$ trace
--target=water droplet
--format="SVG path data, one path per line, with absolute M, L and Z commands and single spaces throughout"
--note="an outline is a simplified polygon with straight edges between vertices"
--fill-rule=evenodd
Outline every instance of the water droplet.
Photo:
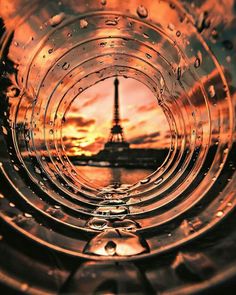
M 62 12 L 52 17 L 48 22 L 49 25 L 53 27 L 54 27 L 60 24 L 65 18 L 65 14 Z
M 149 182 L 151 179 L 152 178 L 147 178 L 140 181 L 141 184 L 145 184 Z
M 179 66 L 177 69 L 177 80 L 180 80 L 182 72 L 181 73 L 181 69 Z
M 194 65 L 195 68 L 198 68 L 200 65 L 200 60 L 198 56 L 195 60 Z
M 54 133 L 53 129 L 50 129 L 49 132 L 49 134 L 53 135 Z
M 58 209 L 50 207 L 46 209 L 46 212 L 56 218 L 59 218 L 60 219 L 64 217 L 64 215 L 62 211 L 60 210 L 62 209 Z
M 219 211 L 216 213 L 216 217 L 221 217 L 225 214 L 224 213 L 223 211 Z
M 108 255 L 111 256 L 115 255 L 116 251 L 116 245 L 113 241 L 109 241 L 105 246 L 105 249 Z
M 176 34 L 177 37 L 180 37 L 181 36 L 181 32 L 179 31 L 177 31 Z
M 105 47 L 107 43 L 108 42 L 101 42 L 100 45 L 100 47 Z
M 93 218 L 88 222 L 88 226 L 93 229 L 98 230 L 102 230 L 108 227 L 108 221 L 106 219 L 98 218 L 95 217 Z
M 28 213 L 24 213 L 24 216 L 27 218 L 32 218 L 32 215 Z
M 149 59 L 153 58 L 152 57 L 150 54 L 146 53 L 146 57 Z
M 35 167 L 35 171 L 37 174 L 41 174 L 41 170 L 36 166 Z
M 106 20 L 105 23 L 107 25 L 112 26 L 116 26 L 118 23 L 119 22 L 115 19 L 108 19 L 110 20 Z
M 14 169 L 14 170 L 19 171 L 19 167 L 17 165 L 13 165 Z
M 25 292 L 26 291 L 29 289 L 29 285 L 26 283 L 21 284 L 21 288 L 20 286 L 21 291 Z
M 48 51 L 49 55 L 50 54 L 54 51 L 53 50 L 51 47 Z
M 107 2 L 106 0 L 101 0 L 101 4 L 105 6 Z
M 215 97 L 215 89 L 213 85 L 210 85 L 208 89 L 209 94 L 211 98 Z
M 14 209 L 15 205 L 15 204 L 11 202 L 9 203 L 10 207 L 13 207 Z
M 162 176 L 161 178 L 157 179 L 154 183 L 155 185 L 159 185 L 163 180 Z
M 88 24 L 88 21 L 85 19 L 81 19 L 80 22 L 80 28 L 82 29 L 87 28 Z
M 146 18 L 148 15 L 148 11 L 143 5 L 139 5 L 137 9 L 137 13 L 140 18 Z
M 63 65 L 62 66 L 62 67 L 64 70 L 68 70 L 70 66 L 70 64 L 66 62 L 65 61 Z
M 7 129 L 3 126 L 2 127 L 2 131 L 4 135 L 7 135 L 8 133 Z
M 168 25 L 168 29 L 172 31 L 174 31 L 175 27 L 172 23 L 169 23 Z
M 149 39 L 150 38 L 148 34 L 147 33 L 143 33 L 143 37 L 146 39 Z
M 113 229 L 109 229 L 104 232 L 102 232 L 93 238 L 85 247 L 84 252 L 87 253 L 104 256 L 108 256 L 113 255 L 115 249 L 115 255 L 120 256 L 131 256 L 140 254 L 150 251 L 146 241 L 139 236 L 135 233 L 122 230 Z M 108 242 L 113 242 L 111 243 Z
M 207 11 L 203 11 L 203 13 L 202 11 L 196 23 L 196 26 L 199 33 L 200 31 L 200 33 L 205 29 L 209 28 L 210 24 L 210 20 L 208 18 L 208 13 Z

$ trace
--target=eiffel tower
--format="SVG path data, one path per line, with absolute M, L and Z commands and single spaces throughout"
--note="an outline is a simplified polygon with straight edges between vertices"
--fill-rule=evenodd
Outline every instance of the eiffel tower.
M 129 144 L 124 138 L 123 129 L 121 126 L 120 122 L 119 105 L 119 81 L 117 77 L 116 77 L 114 81 L 115 90 L 114 101 L 114 113 L 112 127 L 110 133 L 109 138 L 105 145 L 105 149 L 110 151 L 113 152 L 118 152 L 129 149 Z

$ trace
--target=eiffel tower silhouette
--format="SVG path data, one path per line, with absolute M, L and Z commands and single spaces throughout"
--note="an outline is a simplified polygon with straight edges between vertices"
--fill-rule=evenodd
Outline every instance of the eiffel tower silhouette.
M 115 90 L 114 101 L 114 109 L 112 127 L 110 133 L 109 138 L 105 145 L 105 149 L 110 151 L 113 152 L 118 152 L 129 149 L 129 144 L 124 138 L 123 128 L 122 127 L 120 122 L 119 103 L 119 81 L 117 77 L 116 77 L 114 81 Z

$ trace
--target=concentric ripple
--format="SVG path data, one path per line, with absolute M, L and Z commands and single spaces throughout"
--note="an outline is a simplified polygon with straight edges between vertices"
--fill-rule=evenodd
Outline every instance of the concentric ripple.
M 1 59 L 5 70 L 3 79 L 7 87 L 2 101 L 1 166 L 1 176 L 4 180 L 4 185 L 1 189 L 0 216 L 13 228 L 38 244 L 69 255 L 97 260 L 136 260 L 169 250 L 193 240 L 207 232 L 230 213 L 235 205 L 235 145 L 235 96 L 231 87 L 236 75 L 228 69 L 226 54 L 232 54 L 224 51 L 220 58 L 215 56 L 203 34 L 207 29 L 207 15 L 197 14 L 195 20 L 187 7 L 183 7 L 180 2 L 158 1 L 114 1 L 79 1 L 79 5 L 71 1 L 35 1 L 30 5 L 18 0 L 14 9 L 2 3 L 2 15 L 6 29 L 2 39 Z M 118 186 L 98 187 L 85 178 L 69 159 L 62 136 L 65 116 L 72 103 L 85 91 L 101 81 L 117 76 L 135 79 L 148 87 L 156 97 L 156 105 L 162 109 L 168 122 L 171 145 L 167 156 L 162 165 L 148 177 L 132 185 L 122 184 Z

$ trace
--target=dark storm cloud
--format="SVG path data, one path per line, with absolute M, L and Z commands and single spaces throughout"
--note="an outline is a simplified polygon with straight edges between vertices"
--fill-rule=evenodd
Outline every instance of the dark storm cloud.
M 136 145 L 141 144 L 154 143 L 156 142 L 158 137 L 160 136 L 160 132 L 155 132 L 147 135 L 145 134 L 134 138 L 130 140 L 130 143 L 133 144 L 138 144 Z
M 76 117 L 70 117 L 65 120 L 65 125 L 72 125 L 82 127 L 88 127 L 94 124 L 95 122 L 95 120 L 93 119 L 85 119 L 84 117 L 80 116 Z

